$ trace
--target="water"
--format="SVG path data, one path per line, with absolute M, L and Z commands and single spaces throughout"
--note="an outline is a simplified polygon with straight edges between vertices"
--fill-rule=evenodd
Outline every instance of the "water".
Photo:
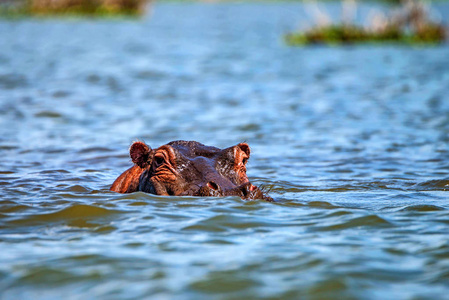
M 412 48 L 392 45 L 368 46 L 289 48 L 282 43 L 281 35 L 304 21 L 302 6 L 296 3 L 266 4 L 192 4 L 170 3 L 156 5 L 153 15 L 140 21 L 124 20 L 30 19 L 0 22 L 0 298 L 5 299 L 181 299 L 215 298 L 220 299 L 326 299 L 440 299 L 448 297 L 449 259 L 449 54 L 448 44 L 427 48 Z M 223 148 L 246 140 L 253 149 L 247 172 L 253 183 L 269 186 L 276 203 L 228 198 L 163 197 L 140 193 L 122 195 L 107 191 L 114 179 L 131 164 L 126 149 L 138 138 L 155 147 L 176 139 L 194 140 Z M 448 17 L 448 4 L 440 3 L 440 13 Z

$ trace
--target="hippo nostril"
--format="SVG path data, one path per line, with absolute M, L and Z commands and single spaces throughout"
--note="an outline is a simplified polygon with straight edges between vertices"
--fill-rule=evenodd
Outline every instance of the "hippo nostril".
M 214 190 L 218 190 L 219 188 L 219 187 L 215 182 L 211 181 L 207 183 L 207 185 L 210 189 Z

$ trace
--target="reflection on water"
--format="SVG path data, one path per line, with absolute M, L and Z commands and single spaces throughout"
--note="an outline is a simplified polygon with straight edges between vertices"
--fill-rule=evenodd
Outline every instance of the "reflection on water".
M 141 21 L 113 20 L 21 20 L 0 22 L 0 245 L 0 294 L 4 299 L 58 298 L 62 295 L 74 298 L 196 298 L 200 297 L 289 299 L 308 298 L 445 298 L 447 290 L 449 157 L 449 60 L 447 45 L 430 48 L 383 46 L 289 48 L 283 45 L 280 36 L 303 17 L 300 4 L 173 4 L 156 4 L 154 16 Z M 175 139 L 195 140 L 222 148 L 246 140 L 253 149 L 247 172 L 252 182 L 269 186 L 276 203 L 226 198 L 163 197 L 141 193 L 122 195 L 107 191 L 114 179 L 131 164 L 126 149 L 134 139 L 142 139 L 154 147 Z M 440 12 L 447 17 L 448 6 L 442 3 Z

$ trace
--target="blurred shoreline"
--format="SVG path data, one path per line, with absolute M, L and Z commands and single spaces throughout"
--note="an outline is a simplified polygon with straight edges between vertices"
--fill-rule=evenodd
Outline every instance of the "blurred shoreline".
M 39 16 L 58 16 L 62 15 L 89 16 L 137 16 L 144 15 L 151 0 L 56 0 L 20 0 L 16 1 L 10 0 L 0 0 L 0 17 L 16 17 Z

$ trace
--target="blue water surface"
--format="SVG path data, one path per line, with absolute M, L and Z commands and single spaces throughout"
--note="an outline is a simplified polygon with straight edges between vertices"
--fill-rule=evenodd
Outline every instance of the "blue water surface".
M 435 46 L 373 45 L 287 47 L 281 35 L 311 22 L 302 3 L 157 3 L 142 20 L 61 18 L 0 20 L 0 299 L 262 299 L 444 299 L 449 293 L 449 49 L 447 43 Z M 166 197 L 141 193 L 117 194 L 108 190 L 115 178 L 131 165 L 127 147 L 138 138 L 154 148 L 173 140 L 193 140 L 223 148 L 246 140 L 253 149 L 247 172 L 253 183 L 267 186 L 277 202 L 245 201 L 235 197 L 216 198 Z M 449 6 L 445 2 L 436 4 L 436 11 L 444 21 L 449 15 Z M 323 4 L 338 19 L 338 4 Z M 366 3 L 360 10 L 360 20 L 375 5 Z

